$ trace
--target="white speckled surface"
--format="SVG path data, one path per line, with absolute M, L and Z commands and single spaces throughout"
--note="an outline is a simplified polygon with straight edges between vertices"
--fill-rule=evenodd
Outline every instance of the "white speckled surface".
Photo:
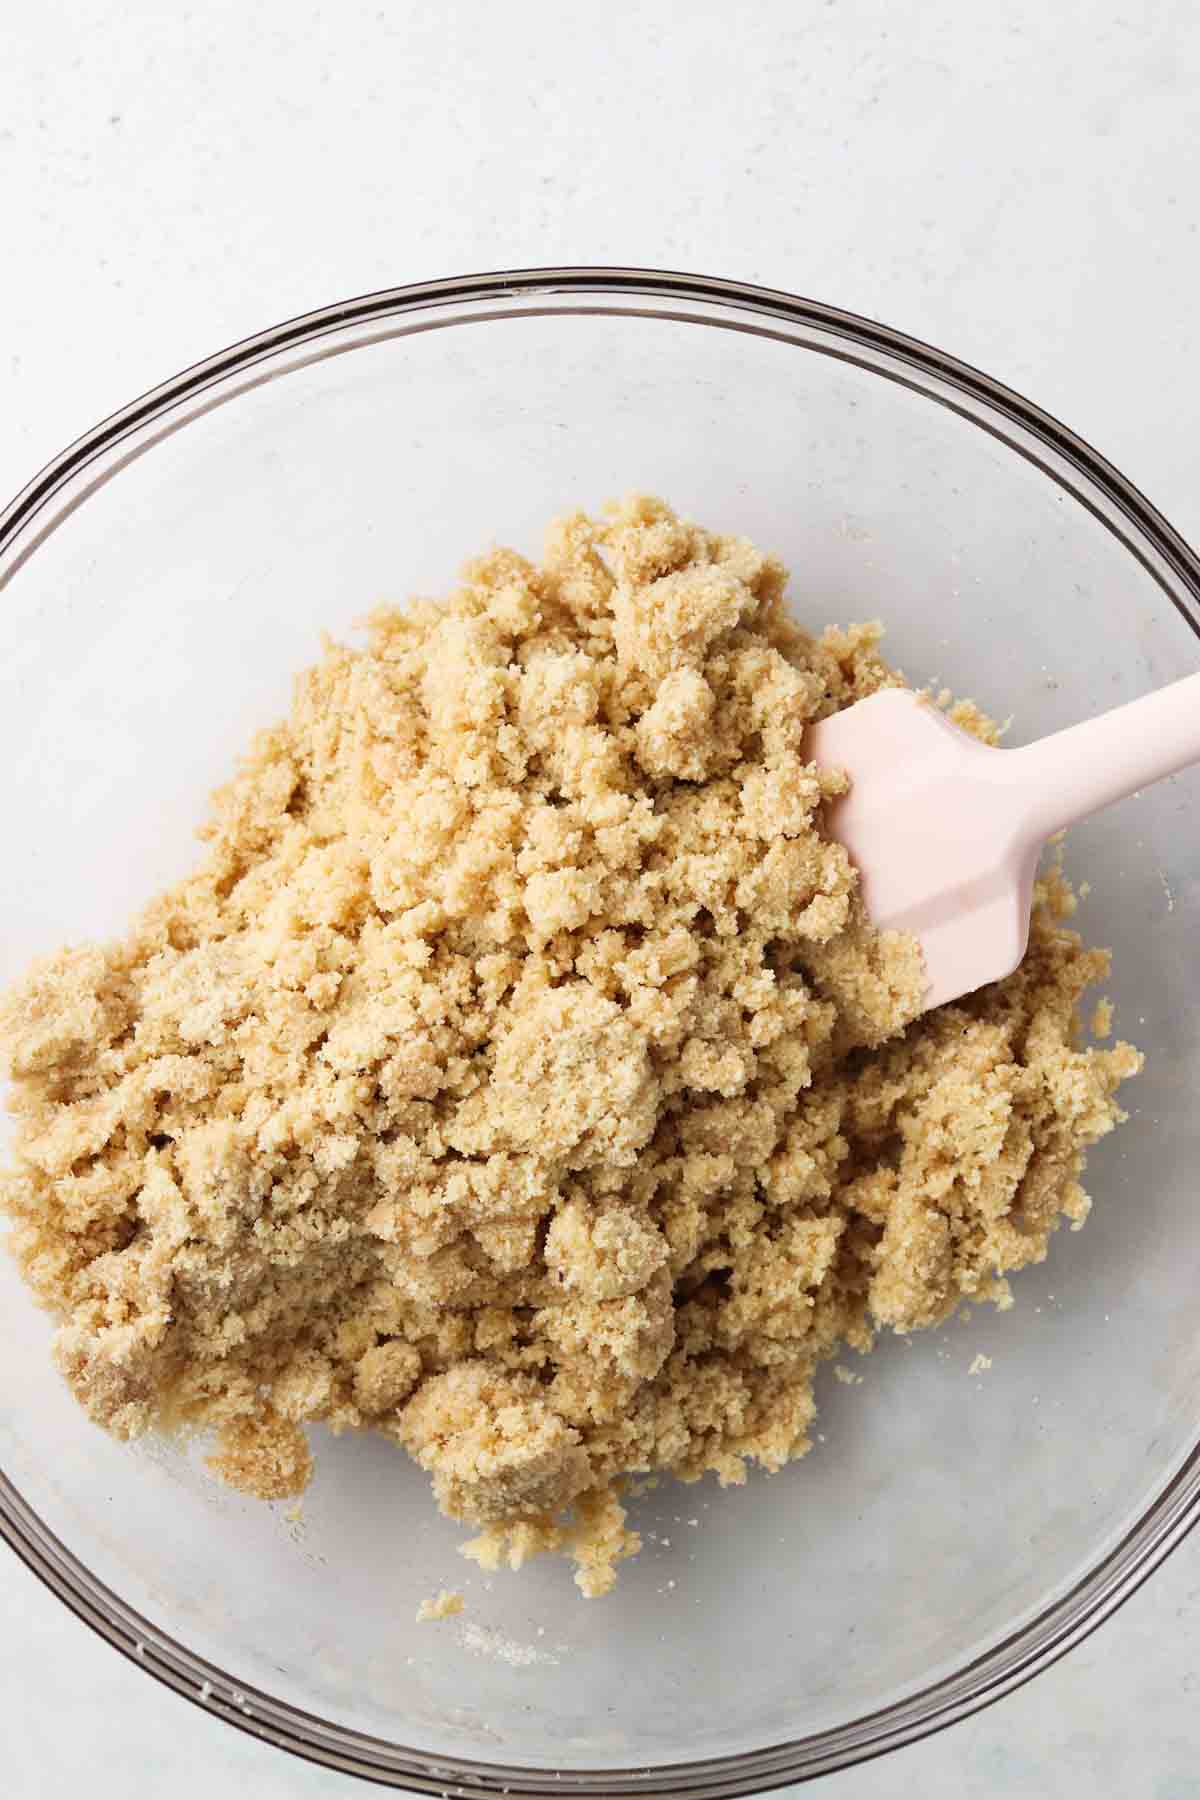
M 201 1 L 47 0 L 38 8 L 7 9 L 0 52 L 0 174 L 6 256 L 0 308 L 0 489 L 7 496 L 68 439 L 155 380 L 257 327 L 340 296 L 423 276 L 552 262 L 628 262 L 701 269 L 816 294 L 905 328 L 981 365 L 1059 414 L 1114 459 L 1193 541 L 1200 536 L 1200 15 L 1189 0 L 1000 0 L 758 0 L 734 38 L 725 0 L 691 0 L 672 26 L 666 5 L 529 0 L 512 9 L 472 0 Z M 976 1800 L 1033 1800 L 1103 1790 L 1134 1800 L 1200 1800 L 1200 1541 L 1194 1540 L 1086 1647 L 1001 1705 L 921 1746 L 816 1787 L 871 1800 L 917 1792 Z M 6 1792 L 26 1800 L 88 1791 L 104 1800 L 251 1792 L 260 1800 L 351 1794 L 357 1785 L 295 1763 L 225 1729 L 152 1684 L 94 1639 L 7 1554 L 0 1554 L 0 1711 Z

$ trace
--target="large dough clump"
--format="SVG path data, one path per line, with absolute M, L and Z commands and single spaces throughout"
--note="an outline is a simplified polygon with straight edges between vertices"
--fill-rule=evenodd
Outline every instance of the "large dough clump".
M 616 1496 L 632 1471 L 739 1481 L 749 1460 L 775 1470 L 808 1449 L 814 1367 L 844 1342 L 864 1351 L 879 1324 L 906 1331 L 943 1320 L 963 1296 L 1006 1303 L 1005 1272 L 1041 1258 L 1060 1218 L 1084 1219 L 1083 1151 L 1120 1118 L 1113 1092 L 1140 1061 L 1131 1047 L 1084 1048 L 1076 1024 L 1079 995 L 1107 966 L 1062 925 L 1072 900 L 1057 876 L 1042 887 L 1027 960 L 1009 980 L 922 1019 L 916 946 L 867 927 L 844 852 L 821 834 L 821 807 L 843 778 L 805 762 L 805 725 L 892 682 L 871 625 L 809 636 L 784 616 L 784 569 L 747 542 L 684 523 L 660 502 L 635 496 L 596 521 L 578 513 L 552 525 L 539 567 L 504 549 L 475 560 L 449 601 L 377 613 L 366 650 L 335 646 L 299 680 L 290 719 L 261 736 L 214 806 L 199 872 L 150 905 L 121 944 L 69 949 L 31 971 L 0 1016 L 18 1123 L 17 1161 L 0 1188 L 26 1279 L 60 1321 L 57 1360 L 89 1415 L 122 1437 L 187 1420 L 216 1430 L 215 1469 L 245 1491 L 279 1497 L 308 1480 L 307 1422 L 384 1431 L 428 1469 L 444 1509 L 485 1529 L 474 1551 L 485 1562 L 557 1547 L 575 1557 L 585 1593 L 602 1593 L 635 1543 Z

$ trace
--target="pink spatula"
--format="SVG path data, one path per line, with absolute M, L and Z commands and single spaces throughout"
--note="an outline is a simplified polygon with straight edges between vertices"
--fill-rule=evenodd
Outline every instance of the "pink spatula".
M 1200 673 L 1024 748 L 1003 751 L 985 746 L 949 722 L 932 704 L 908 690 L 885 689 L 811 728 L 805 752 L 816 762 L 846 769 L 852 790 L 829 807 L 829 828 L 858 866 L 867 913 L 878 928 L 908 931 L 921 943 L 928 977 L 926 1009 L 957 998 L 1014 970 L 1026 951 L 1034 876 L 1044 842 L 1056 831 L 1200 759 Z

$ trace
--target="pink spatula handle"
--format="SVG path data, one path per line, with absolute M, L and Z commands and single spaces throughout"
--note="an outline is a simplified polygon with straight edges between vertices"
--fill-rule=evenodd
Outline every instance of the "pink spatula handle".
M 1200 760 L 1200 674 L 1195 674 L 1090 720 L 1003 755 L 993 766 L 1017 800 L 1022 825 L 1031 840 L 1039 841 L 1107 805 Z

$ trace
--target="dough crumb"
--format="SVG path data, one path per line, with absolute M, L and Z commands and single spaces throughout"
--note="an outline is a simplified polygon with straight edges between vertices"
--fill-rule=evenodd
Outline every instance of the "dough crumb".
M 842 1364 L 835 1364 L 834 1369 L 834 1374 L 837 1380 L 844 1385 L 857 1385 L 863 1383 L 863 1376 L 854 1372 Z
M 974 1357 L 968 1371 L 969 1376 L 974 1376 L 992 1368 L 992 1359 L 981 1352 Z
M 433 1598 L 427 1598 L 420 1603 L 415 1616 L 417 1623 L 443 1620 L 462 1613 L 465 1605 L 464 1594 L 443 1589 Z
M 599 1489 L 580 1497 L 566 1520 L 549 1513 L 494 1525 L 462 1546 L 462 1553 L 488 1572 L 504 1567 L 519 1571 L 534 1555 L 560 1553 L 576 1563 L 575 1583 L 586 1598 L 600 1597 L 616 1584 L 616 1564 L 641 1550 L 641 1535 L 626 1528 L 626 1514 L 615 1489 Z
M 217 1450 L 206 1459 L 208 1465 L 226 1484 L 253 1497 L 270 1500 L 287 1498 L 303 1492 L 312 1474 L 312 1455 L 303 1433 L 297 1426 L 281 1418 L 266 1415 L 258 1418 L 236 1418 L 221 1425 L 217 1436 Z
M 878 622 L 809 630 L 785 610 L 786 570 L 745 538 L 685 521 L 660 499 L 632 494 L 594 518 L 577 511 L 551 524 L 540 562 L 497 548 L 472 560 L 448 598 L 376 611 L 363 648 L 334 643 L 297 681 L 290 716 L 259 734 L 213 802 L 196 871 L 150 903 L 116 943 L 70 946 L 36 964 L 0 1003 L 0 1057 L 11 1079 L 16 1146 L 0 1194 L 23 1277 L 57 1322 L 54 1357 L 87 1415 L 120 1438 L 182 1429 L 213 1434 L 210 1467 L 236 1489 L 274 1501 L 299 1495 L 312 1473 L 306 1426 L 378 1431 L 427 1470 L 443 1511 L 477 1530 L 468 1552 L 487 1570 L 551 1551 L 571 1559 L 583 1594 L 603 1595 L 638 1545 L 621 1496 L 662 1476 L 740 1484 L 750 1464 L 775 1472 L 810 1449 L 820 1363 L 947 1320 L 962 1304 L 1012 1305 L 1007 1275 L 1044 1258 L 1055 1229 L 1085 1222 L 1084 1154 L 1123 1118 L 1116 1090 L 1142 1063 L 1130 1044 L 1084 1045 L 1080 1001 L 1109 965 L 1069 927 L 1075 896 L 1057 866 L 1038 882 L 1027 956 L 1008 979 L 923 1016 L 921 956 L 913 939 L 870 929 L 847 854 L 824 834 L 824 809 L 846 776 L 805 760 L 808 724 L 902 679 L 881 657 Z M 990 743 L 998 733 L 977 706 L 938 695 L 949 716 Z

